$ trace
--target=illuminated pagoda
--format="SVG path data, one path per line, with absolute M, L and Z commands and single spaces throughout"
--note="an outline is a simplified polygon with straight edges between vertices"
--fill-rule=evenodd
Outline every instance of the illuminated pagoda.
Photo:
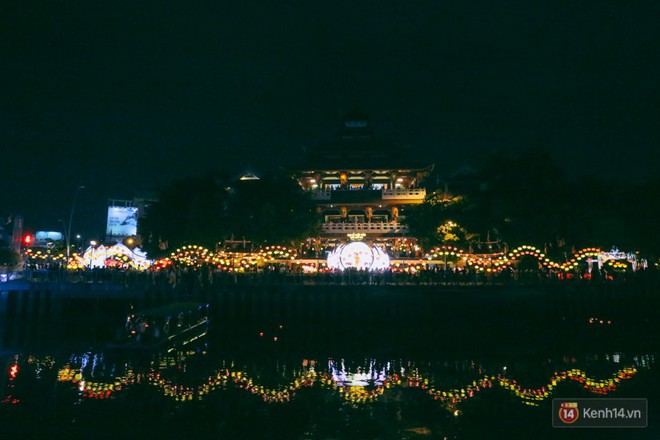
M 374 137 L 367 117 L 362 115 L 347 116 L 336 140 L 322 144 L 318 148 L 308 151 L 305 168 L 292 172 L 293 176 L 304 190 L 310 192 L 322 221 L 321 236 L 327 239 L 342 238 L 349 236 L 371 239 L 375 238 L 402 237 L 408 233 L 407 227 L 402 223 L 408 207 L 422 203 L 427 195 L 423 183 L 433 169 L 433 164 L 415 163 L 408 150 L 394 147 Z

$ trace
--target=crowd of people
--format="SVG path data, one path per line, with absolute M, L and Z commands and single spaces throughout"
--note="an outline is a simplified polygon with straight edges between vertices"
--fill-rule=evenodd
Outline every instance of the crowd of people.
M 634 272 L 617 272 L 594 268 L 589 272 L 585 270 L 566 273 L 544 269 L 516 269 L 509 267 L 497 272 L 487 272 L 456 267 L 446 267 L 428 265 L 419 267 L 393 268 L 377 271 L 369 271 L 350 269 L 342 271 L 304 271 L 301 265 L 269 264 L 255 271 L 241 272 L 218 270 L 210 265 L 202 265 L 198 267 L 170 267 L 147 271 L 127 270 L 116 268 L 99 268 L 70 271 L 61 266 L 44 269 L 27 269 L 22 272 L 22 278 L 31 281 L 62 282 L 113 283 L 128 285 L 139 284 L 161 285 L 174 289 L 193 290 L 215 284 L 273 284 L 350 285 L 449 285 L 534 284 L 568 282 L 624 282 L 658 276 L 654 269 L 641 270 Z

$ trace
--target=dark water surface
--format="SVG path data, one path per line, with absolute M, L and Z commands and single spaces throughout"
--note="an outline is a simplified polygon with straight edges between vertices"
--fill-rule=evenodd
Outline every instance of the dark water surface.
M 101 299 L 50 293 L 44 299 L 33 292 L 29 304 L 25 292 L 9 292 L 0 327 L 0 438 L 162 438 L 319 439 L 626 438 L 660 438 L 660 378 L 656 371 L 658 328 L 656 324 L 658 301 L 652 288 L 618 287 L 445 289 L 441 287 L 381 286 L 227 286 L 189 298 L 165 291 L 151 291 Z M 167 347 L 158 352 L 130 353 L 107 349 L 131 304 L 139 308 L 192 299 L 210 303 L 212 321 L 207 335 L 184 347 Z M 644 429 L 552 429 L 551 404 L 553 397 L 644 397 L 649 399 L 649 427 Z

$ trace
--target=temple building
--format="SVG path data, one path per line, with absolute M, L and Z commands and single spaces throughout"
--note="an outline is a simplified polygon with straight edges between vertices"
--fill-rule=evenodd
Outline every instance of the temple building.
M 310 192 L 322 221 L 321 235 L 327 238 L 345 237 L 349 234 L 364 234 L 370 238 L 385 237 L 403 237 L 409 232 L 403 222 L 408 207 L 422 203 L 427 195 L 423 183 L 433 169 L 433 164 L 415 162 L 409 150 L 395 147 L 374 137 L 367 117 L 352 115 L 344 119 L 344 124 L 337 139 L 331 142 L 322 143 L 319 147 L 308 152 L 304 169 L 295 170 L 291 173 L 303 189 Z

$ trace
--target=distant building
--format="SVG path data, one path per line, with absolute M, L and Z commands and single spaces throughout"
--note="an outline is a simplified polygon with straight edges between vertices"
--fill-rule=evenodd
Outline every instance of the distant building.
M 261 180 L 254 172 L 250 171 L 246 171 L 245 173 L 241 174 L 238 180 L 243 181 L 252 181 Z
M 146 192 L 142 192 L 134 196 L 132 202 L 132 206 L 138 209 L 138 221 L 146 217 L 147 211 L 151 204 L 158 201 L 158 197 L 156 193 Z
M 0 216 L 0 247 L 8 247 L 14 249 L 15 251 L 19 251 L 21 246 L 23 235 L 23 217 L 20 215 L 11 215 L 6 218 Z
M 322 235 L 328 237 L 339 236 L 356 233 L 374 237 L 399 237 L 408 233 L 407 227 L 401 223 L 406 214 L 406 209 L 413 205 L 421 204 L 425 200 L 426 192 L 423 183 L 433 169 L 433 165 L 415 160 L 407 149 L 397 147 L 374 137 L 368 118 L 362 115 L 352 115 L 345 118 L 343 126 L 336 140 L 320 144 L 316 149 L 308 150 L 306 167 L 292 172 L 293 176 L 304 190 L 309 192 L 322 219 Z

